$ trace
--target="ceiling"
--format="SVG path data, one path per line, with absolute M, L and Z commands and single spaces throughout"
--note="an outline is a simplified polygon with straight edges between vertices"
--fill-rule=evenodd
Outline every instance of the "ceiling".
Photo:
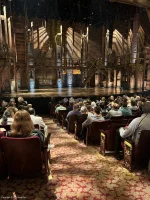
M 109 0 L 112 2 L 117 2 L 130 5 L 141 7 L 146 8 L 146 10 L 148 15 L 149 21 L 150 19 L 150 0 Z
M 112 2 L 118 2 L 131 5 L 142 7 L 146 8 L 150 8 L 150 0 L 109 0 Z
M 8 2 L 9 6 L 13 12 L 14 12 L 18 15 L 25 15 L 25 9 L 29 18 L 34 18 L 34 17 L 50 19 L 58 19 L 78 22 L 82 22 L 86 24 L 91 24 L 98 27 L 102 26 L 103 24 L 107 25 L 112 24 L 114 20 L 118 19 L 127 20 L 133 16 L 135 12 L 135 10 L 137 10 L 135 6 L 128 5 L 117 3 L 113 3 L 108 0 L 31 0 L 9 0 Z M 139 7 L 137 12 L 142 12 L 144 11 L 140 8 Z

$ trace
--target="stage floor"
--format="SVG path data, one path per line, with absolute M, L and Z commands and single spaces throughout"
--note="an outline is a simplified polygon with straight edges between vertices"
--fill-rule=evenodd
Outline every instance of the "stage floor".
M 21 96 L 25 98 L 46 97 L 81 97 L 100 96 L 120 95 L 127 94 L 142 93 L 142 91 L 141 89 L 135 90 L 134 89 L 128 90 L 122 90 L 119 88 L 116 89 L 112 88 L 102 88 L 96 87 L 94 88 L 58 88 L 40 89 L 36 89 L 33 91 L 29 92 L 26 90 L 22 90 L 17 92 L 0 94 L 0 97 L 17 97 Z M 149 91 L 145 91 L 143 92 L 147 92 Z

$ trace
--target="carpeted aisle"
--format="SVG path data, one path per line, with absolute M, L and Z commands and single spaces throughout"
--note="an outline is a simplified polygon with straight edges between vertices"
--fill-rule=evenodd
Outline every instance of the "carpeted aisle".
M 55 192 L 57 199 L 66 200 L 131 200 L 150 200 L 150 176 L 146 171 L 131 173 L 122 167 L 122 163 L 120 161 L 116 161 L 113 157 L 109 156 L 105 157 L 101 156 L 96 148 L 91 147 L 87 147 L 82 143 L 80 143 L 74 139 L 73 135 L 68 135 L 66 131 L 57 126 L 52 120 L 45 119 L 46 123 L 48 123 L 52 134 L 51 141 L 55 146 L 51 151 L 52 162 L 51 166 L 53 179 L 52 180 L 53 184 L 55 184 Z

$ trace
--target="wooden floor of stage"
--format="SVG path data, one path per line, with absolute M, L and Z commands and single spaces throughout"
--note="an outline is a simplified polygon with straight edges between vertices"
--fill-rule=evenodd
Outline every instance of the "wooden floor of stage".
M 28 92 L 27 90 L 23 90 L 19 91 L 16 93 L 15 92 L 11 93 L 6 93 L 0 94 L 0 97 L 17 97 L 21 96 L 25 98 L 45 97 L 81 97 L 100 96 L 120 95 L 127 94 L 142 93 L 142 91 L 141 89 L 133 90 L 135 89 L 127 90 L 122 90 L 119 88 L 101 88 L 97 87 L 93 88 L 73 88 L 69 87 L 71 88 L 58 88 L 40 89 L 36 89 L 33 91 Z M 149 92 L 145 90 L 144 92 Z

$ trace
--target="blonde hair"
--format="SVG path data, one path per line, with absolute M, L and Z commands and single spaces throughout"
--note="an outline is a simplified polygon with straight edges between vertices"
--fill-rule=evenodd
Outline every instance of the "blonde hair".
M 18 102 L 20 103 L 24 102 L 24 101 L 23 97 L 18 97 Z
M 19 112 L 18 110 L 14 116 L 14 120 L 11 126 L 11 129 L 10 136 L 29 136 L 34 129 L 34 126 L 32 120 L 31 122 L 31 118 L 29 114 L 26 110 L 19 110 Z

